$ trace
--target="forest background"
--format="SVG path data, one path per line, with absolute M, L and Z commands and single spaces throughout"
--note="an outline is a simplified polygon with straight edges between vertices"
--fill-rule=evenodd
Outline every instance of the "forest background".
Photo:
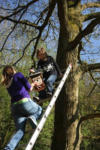
M 34 150 L 41 150 L 39 149 L 48 150 L 68 150 L 99 150 L 100 146 L 100 101 L 99 103 L 100 95 L 100 46 L 99 42 L 100 32 L 100 2 L 97 0 L 82 0 L 78 1 L 68 0 L 44 0 L 21 0 L 17 1 L 6 0 L 2 1 L 0 0 L 0 68 L 0 74 L 4 65 L 10 64 L 14 65 L 18 71 L 22 71 L 25 76 L 28 76 L 30 67 L 33 63 L 35 67 L 37 61 L 35 55 L 37 47 L 45 47 L 48 54 L 52 55 L 56 60 L 62 70 L 66 69 L 70 61 L 72 63 L 73 67 L 71 74 L 61 93 L 55 108 L 54 107 L 35 145 Z M 11 115 L 10 110 L 10 97 L 5 89 L 1 84 L 0 89 L 0 149 L 2 149 L 9 139 L 15 130 L 14 125 Z M 28 141 L 33 131 L 32 130 L 29 124 L 27 124 L 26 133 L 24 138 L 19 145 L 17 149 L 21 150 L 25 149 L 26 144 Z M 77 96 L 77 91 L 76 93 L 73 85 L 76 85 L 76 78 L 78 78 L 77 84 L 78 90 L 78 99 Z M 69 122 L 71 117 L 75 122 L 75 124 L 73 128 L 73 122 Z M 49 102 L 47 102 L 43 106 L 45 110 Z M 77 107 L 78 113 L 76 117 L 76 109 L 74 112 L 75 107 Z M 82 129 L 80 135 L 78 130 Z M 71 132 L 68 128 L 73 129 Z M 61 107 L 61 111 L 57 108 Z M 60 126 L 56 123 L 60 122 Z M 58 137 L 61 136 L 62 140 Z M 73 88 L 69 86 L 71 84 Z M 73 94 L 73 97 L 69 96 Z M 58 128 L 60 131 L 58 134 Z M 33 96 L 33 93 L 30 94 Z M 70 90 L 68 90 L 68 86 Z M 57 127 L 57 131 L 55 130 Z M 66 133 L 66 135 L 62 133 Z M 57 141 L 61 140 L 61 142 Z M 77 127 L 82 126 L 79 128 Z M 72 137 L 74 140 L 73 142 Z

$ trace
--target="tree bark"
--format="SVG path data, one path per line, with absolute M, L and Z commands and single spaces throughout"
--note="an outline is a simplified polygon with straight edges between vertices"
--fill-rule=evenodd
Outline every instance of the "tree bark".
M 75 146 L 76 130 L 78 122 L 78 86 L 79 82 L 80 74 L 81 73 L 77 72 L 78 67 L 77 62 L 78 54 L 78 50 L 77 48 L 73 50 L 69 51 L 68 50 L 69 42 L 73 40 L 78 32 L 79 32 L 79 29 L 77 25 L 76 24 L 72 24 L 70 20 L 68 18 L 68 12 L 67 7 L 66 0 L 58 0 L 58 14 L 60 23 L 60 27 L 59 42 L 57 56 L 57 62 L 60 62 L 59 66 L 64 69 L 64 68 L 68 68 L 67 67 L 70 62 L 72 65 L 72 69 L 68 79 L 64 86 L 64 87 L 58 99 L 57 100 L 55 107 L 55 113 L 54 132 L 52 142 L 51 150 L 70 150 L 79 149 L 79 145 L 78 142 Z M 61 60 L 63 61 L 58 61 Z

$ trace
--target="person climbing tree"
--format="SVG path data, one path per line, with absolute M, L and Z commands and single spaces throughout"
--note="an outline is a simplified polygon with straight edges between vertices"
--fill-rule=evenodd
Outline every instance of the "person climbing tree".
M 54 90 L 53 86 L 58 76 L 62 76 L 62 74 L 58 65 L 54 60 L 53 57 L 49 56 L 46 52 L 46 51 L 43 47 L 39 49 L 37 49 L 37 56 L 38 60 L 37 69 L 38 71 L 42 71 L 43 73 L 43 79 L 46 85 L 47 89 L 43 91 L 40 91 L 39 94 L 39 98 L 43 98 L 47 97 L 47 95 L 53 96 L 52 95 L 54 91 Z M 34 69 L 32 70 L 33 69 L 29 70 L 32 72 L 33 71 L 34 73 Z
M 25 127 L 27 119 L 30 119 L 32 122 L 32 127 L 35 128 L 36 128 L 37 124 L 37 120 L 40 119 L 40 118 L 42 114 L 42 110 L 41 106 L 40 106 L 30 99 L 29 91 L 32 91 L 34 87 L 34 84 L 30 84 L 21 72 L 17 72 L 17 74 L 15 70 L 12 66 L 7 65 L 9 66 L 5 66 L 2 73 L 2 84 L 6 87 L 9 94 L 11 98 L 11 110 L 14 120 L 16 128 L 16 132 L 8 143 L 5 147 L 4 150 L 14 150 L 24 135 L 25 129 Z

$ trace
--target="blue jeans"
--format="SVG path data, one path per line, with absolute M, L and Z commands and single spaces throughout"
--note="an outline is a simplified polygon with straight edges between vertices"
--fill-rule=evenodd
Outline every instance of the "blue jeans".
M 8 146 L 9 150 L 14 150 L 18 144 L 20 140 L 21 140 L 24 135 L 26 122 L 28 118 L 29 117 L 30 117 L 35 121 L 40 118 L 42 112 L 42 108 L 37 104 L 34 102 L 29 98 L 27 102 L 20 104 L 13 104 L 11 107 L 11 109 L 14 120 L 16 127 L 17 132 L 16 130 L 16 132 L 11 139 L 5 148 L 5 150 Z M 33 126 L 34 128 L 34 123 Z
M 51 75 L 50 75 L 46 81 L 47 88 L 49 92 L 53 92 L 53 88 L 54 90 L 53 85 L 57 78 L 57 74 L 53 74 Z
M 46 92 L 46 89 L 39 92 L 39 97 L 40 99 L 44 99 L 48 97 L 47 94 L 47 92 L 49 92 L 53 93 L 54 87 L 53 89 L 54 82 L 55 82 L 57 78 L 57 74 L 56 73 L 51 75 L 47 78 L 49 79 L 44 79 L 45 81 L 46 86 L 47 90 Z

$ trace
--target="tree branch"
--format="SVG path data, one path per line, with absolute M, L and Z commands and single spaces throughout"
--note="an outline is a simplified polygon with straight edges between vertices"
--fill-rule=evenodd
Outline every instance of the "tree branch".
M 29 6 L 38 1 L 39 0 L 32 0 L 32 1 L 23 6 L 21 6 L 21 8 L 16 11 L 16 10 L 11 14 L 2 18 L 0 21 L 0 23 L 4 20 L 5 20 L 11 17 L 16 15 L 25 9 L 27 9 Z
M 100 63 L 97 63 L 93 64 L 89 64 L 84 67 L 84 70 L 85 72 L 93 70 L 100 69 Z
M 48 13 L 44 21 L 44 22 L 41 27 L 41 30 L 43 30 L 47 24 L 49 19 L 51 16 L 56 4 L 56 0 L 51 0 L 51 2 L 49 6 Z
M 76 147 L 79 139 L 79 132 L 80 126 L 82 122 L 87 120 L 96 118 L 100 118 L 100 113 L 96 113 L 98 114 L 89 114 L 85 116 L 81 117 L 78 123 L 76 130 L 76 139 L 74 143 L 74 150 L 75 150 Z
M 32 39 L 31 39 L 27 44 L 23 50 L 22 56 L 14 63 L 12 64 L 15 65 L 23 58 L 23 57 L 25 53 L 25 51 L 31 43 L 32 42 L 36 39 L 38 38 L 36 37 Z
M 40 28 L 40 31 L 37 39 L 35 44 L 34 49 L 32 56 L 32 60 L 36 52 L 37 45 L 41 36 L 41 35 L 49 20 L 49 19 L 51 16 L 56 4 L 56 0 L 51 0 L 51 2 L 49 6 L 48 13 L 44 21 L 44 22 Z
M 91 77 L 94 82 L 94 84 L 88 95 L 88 98 L 90 96 L 96 87 L 96 86 L 100 87 L 98 83 L 94 77 L 93 76 L 92 72 L 90 71 L 89 73 Z
M 97 85 L 96 83 L 95 83 L 87 96 L 87 97 L 91 96 L 92 93 L 95 89 Z
M 90 2 L 92 3 L 88 3 L 81 5 L 81 9 L 82 11 L 88 8 L 91 8 L 100 7 L 100 2 L 92 2 L 94 3 Z
M 76 47 L 82 39 L 84 37 L 89 34 L 93 32 L 94 27 L 100 23 L 100 16 L 95 19 L 91 21 L 92 22 L 88 24 L 86 28 L 77 35 L 75 39 L 71 42 L 69 42 L 69 47 L 67 47 L 67 51 L 69 51 L 75 49 Z
M 98 114 L 89 114 L 85 116 L 81 117 L 78 124 L 80 125 L 82 122 L 87 120 L 96 118 L 100 118 L 100 113 L 96 113 Z
M 17 26 L 17 22 L 9 33 L 6 38 L 0 51 L 0 53 L 3 49 L 9 37 L 12 33 L 16 27 Z M 19 21 L 22 17 L 26 11 L 28 9 L 23 10 L 23 11 L 18 20 Z
M 83 136 L 83 139 L 87 139 L 95 141 L 93 140 L 97 141 L 100 141 L 100 136 L 92 137 L 94 136 Z
M 15 20 L 11 18 L 10 19 L 9 17 L 5 19 L 14 23 L 26 25 L 32 27 L 37 28 L 35 29 L 39 29 L 41 27 L 39 26 L 38 25 L 28 21 L 29 20 L 20 20 L 22 21 Z M 4 16 L 0 16 L 0 20 L 6 18 Z
M 93 13 L 83 16 L 84 18 L 83 22 L 84 21 L 86 21 L 100 17 L 100 12 L 95 12 L 97 13 Z

